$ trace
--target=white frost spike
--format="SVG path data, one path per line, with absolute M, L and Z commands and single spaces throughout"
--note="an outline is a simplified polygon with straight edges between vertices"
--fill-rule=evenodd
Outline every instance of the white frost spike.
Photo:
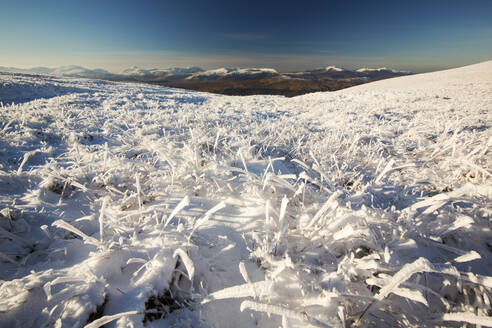
M 103 171 L 106 171 L 107 164 L 108 152 L 109 151 L 108 148 L 108 144 L 109 143 L 105 142 L 104 149 L 104 158 Z
M 377 303 L 382 300 L 388 295 L 393 292 L 397 291 L 398 286 L 405 281 L 411 277 L 414 273 L 421 272 L 430 272 L 434 271 L 432 264 L 428 260 L 424 258 L 420 258 L 409 264 L 405 264 L 390 280 L 379 292 L 375 297 L 376 301 L 375 301 L 369 305 L 356 322 L 356 325 L 362 320 L 365 314 L 370 312 Z
M 103 200 L 100 212 L 99 219 L 99 223 L 100 241 L 102 244 L 103 240 L 103 235 L 104 229 L 103 225 L 104 219 L 104 211 L 106 207 L 107 202 L 107 198 L 106 196 Z
M 196 229 L 209 220 L 212 215 L 218 211 L 226 207 L 226 203 L 223 201 L 221 201 L 221 202 L 208 211 L 207 211 L 203 217 L 196 221 L 196 222 L 188 238 L 188 242 Z
M 104 316 L 84 326 L 84 328 L 98 328 L 110 322 L 115 320 L 126 316 L 135 315 L 139 314 L 139 312 L 137 311 L 127 311 L 129 312 L 125 312 L 113 315 Z
M 17 171 L 17 173 L 19 176 L 22 172 L 23 167 L 27 161 L 28 161 L 30 157 L 34 156 L 35 154 L 39 152 L 39 150 L 35 150 L 35 151 L 26 152 L 23 157 L 23 159 Z
M 490 327 L 492 327 L 492 317 L 479 316 L 472 314 L 468 312 L 462 312 L 458 313 L 446 313 L 442 315 L 441 320 L 445 321 L 466 322 L 472 324 L 485 326 Z
M 217 131 L 217 132 L 213 148 L 214 148 L 214 152 L 216 152 L 218 147 L 220 134 L 220 131 Z
M 51 282 L 48 281 L 48 282 L 43 285 L 43 289 L 48 300 L 50 300 L 52 298 L 51 287 Z
M 189 196 L 185 196 L 176 207 L 172 212 L 168 219 L 166 221 L 164 225 L 164 227 L 166 227 L 174 217 L 177 213 L 190 204 L 190 201 Z
M 174 251 L 173 257 L 175 258 L 178 256 L 180 257 L 187 270 L 189 280 L 192 281 L 194 276 L 195 269 L 194 265 L 192 261 L 186 252 L 180 248 Z
M 432 265 L 426 258 L 420 258 L 412 263 L 404 265 L 401 270 L 396 273 L 391 279 L 387 285 L 383 287 L 375 297 L 377 300 L 381 300 L 389 294 L 399 285 L 403 282 L 410 278 L 414 273 L 421 272 L 427 272 L 432 271 Z
M 458 217 L 450 228 L 450 229 L 455 230 L 461 228 L 470 228 L 474 225 L 476 224 L 473 218 L 469 216 L 463 215 L 462 215 Z
M 334 234 L 333 233 L 333 238 L 336 242 L 336 240 L 344 239 L 348 238 L 354 234 L 355 234 L 355 231 L 352 225 L 347 225 L 342 229 Z
M 265 203 L 265 214 L 266 224 L 268 225 L 272 223 L 270 222 L 274 222 L 276 226 L 278 226 L 278 222 L 272 217 L 270 215 L 270 209 L 271 205 L 270 200 L 267 200 Z
M 250 297 L 254 296 L 256 297 L 270 295 L 271 293 L 271 288 L 273 283 L 269 281 L 261 281 L 259 282 L 242 284 L 223 289 L 215 292 L 211 294 L 200 303 L 204 304 L 214 300 Z
M 59 219 L 52 223 L 53 226 L 67 230 L 81 237 L 87 243 L 96 246 L 101 247 L 102 245 L 103 244 L 96 239 L 87 235 L 81 231 L 63 220 Z
M 315 225 L 323 215 L 327 212 L 330 207 L 335 201 L 335 200 L 343 194 L 342 191 L 335 191 L 322 206 L 317 212 L 307 227 L 311 227 Z
M 71 180 L 70 183 L 71 185 L 80 189 L 85 192 L 87 191 L 87 187 L 86 187 L 80 183 L 76 181 Z
M 133 263 L 144 264 L 148 262 L 147 260 L 140 258 L 131 258 L 127 260 L 126 265 L 133 264 Z
M 140 215 L 142 215 L 142 209 L 141 192 L 141 188 L 139 175 L 137 172 L 136 177 L 136 182 L 137 194 L 138 208 L 139 206 Z
M 384 253 L 384 262 L 388 264 L 390 263 L 391 257 L 391 256 L 388 246 L 385 246 Z
M 283 234 L 285 231 L 287 226 L 285 222 L 285 217 L 288 200 L 285 194 L 282 200 L 279 218 L 279 226 L 280 234 Z
M 286 316 L 282 316 L 282 328 L 289 328 L 290 326 L 288 322 L 288 320 Z
M 481 259 L 481 255 L 477 252 L 475 251 L 471 251 L 454 259 L 453 261 L 456 262 L 460 263 L 472 261 L 477 259 Z
M 249 172 L 247 167 L 246 162 L 241 150 L 239 152 L 240 158 L 241 160 L 247 175 L 249 175 Z
M 250 309 L 259 312 L 264 312 L 269 314 L 273 314 L 305 322 L 320 327 L 332 327 L 314 318 L 310 317 L 306 314 L 295 311 L 278 306 L 250 301 L 247 300 L 242 302 L 240 308 L 241 312 L 247 309 Z
M 276 263 L 276 269 L 272 272 L 271 277 L 273 279 L 274 279 L 287 268 L 293 269 L 296 267 L 295 266 L 290 257 L 286 252 L 286 254 L 285 259 L 277 262 L 279 263 Z
M 251 281 L 248 275 L 244 262 L 241 261 L 239 264 L 239 270 L 243 278 L 247 283 L 251 283 Z
M 345 311 L 343 306 L 338 306 L 338 310 L 337 312 L 338 316 L 343 324 L 344 327 L 345 325 Z
M 394 166 L 395 160 L 393 159 L 391 159 L 380 174 L 378 176 L 375 181 L 375 183 L 379 183 L 382 178 L 388 173 L 392 170 L 393 164 Z

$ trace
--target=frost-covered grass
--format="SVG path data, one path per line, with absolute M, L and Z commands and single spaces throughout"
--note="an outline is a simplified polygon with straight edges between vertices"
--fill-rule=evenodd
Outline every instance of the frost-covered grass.
M 492 256 L 491 228 L 492 212 L 492 116 L 492 61 L 459 69 L 381 81 L 333 93 L 319 93 L 289 99 L 271 96 L 229 97 L 142 85 L 0 73 L 0 273 L 0 326 L 115 326 L 265 327 L 428 326 L 461 326 L 465 323 L 491 326 Z

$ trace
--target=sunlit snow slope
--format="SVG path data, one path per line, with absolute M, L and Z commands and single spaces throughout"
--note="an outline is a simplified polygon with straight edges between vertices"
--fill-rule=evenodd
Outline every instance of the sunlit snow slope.
M 0 72 L 0 327 L 120 327 L 345 327 L 350 326 L 407 327 L 462 326 L 464 322 L 492 327 L 491 307 L 492 291 L 492 61 L 457 69 L 385 80 L 331 93 L 317 93 L 294 98 L 268 96 L 230 97 L 143 85 Z

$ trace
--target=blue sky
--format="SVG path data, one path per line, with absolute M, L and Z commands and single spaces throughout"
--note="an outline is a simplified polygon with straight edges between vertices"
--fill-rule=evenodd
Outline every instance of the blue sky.
M 134 65 L 147 68 L 196 65 L 206 68 L 225 66 L 273 67 L 283 71 L 299 70 L 334 65 L 350 68 L 385 66 L 419 72 L 459 66 L 492 59 L 492 0 L 456 0 L 326 1 L 254 1 L 198 1 L 178 0 L 172 1 L 142 0 L 138 1 L 114 0 L 56 1 L 0 0 L 0 66 L 30 67 L 35 66 L 56 66 L 72 64 L 115 71 Z

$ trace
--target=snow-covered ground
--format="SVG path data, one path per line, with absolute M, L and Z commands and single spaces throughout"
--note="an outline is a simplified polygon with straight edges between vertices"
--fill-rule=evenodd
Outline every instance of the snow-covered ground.
M 0 327 L 97 327 L 109 321 L 105 327 L 347 327 L 353 325 L 387 327 L 462 326 L 465 322 L 492 327 L 491 307 L 492 293 L 492 61 L 457 69 L 385 80 L 331 93 L 320 93 L 291 98 L 271 96 L 230 97 L 145 85 L 8 73 L 0 73 L 0 258 Z

